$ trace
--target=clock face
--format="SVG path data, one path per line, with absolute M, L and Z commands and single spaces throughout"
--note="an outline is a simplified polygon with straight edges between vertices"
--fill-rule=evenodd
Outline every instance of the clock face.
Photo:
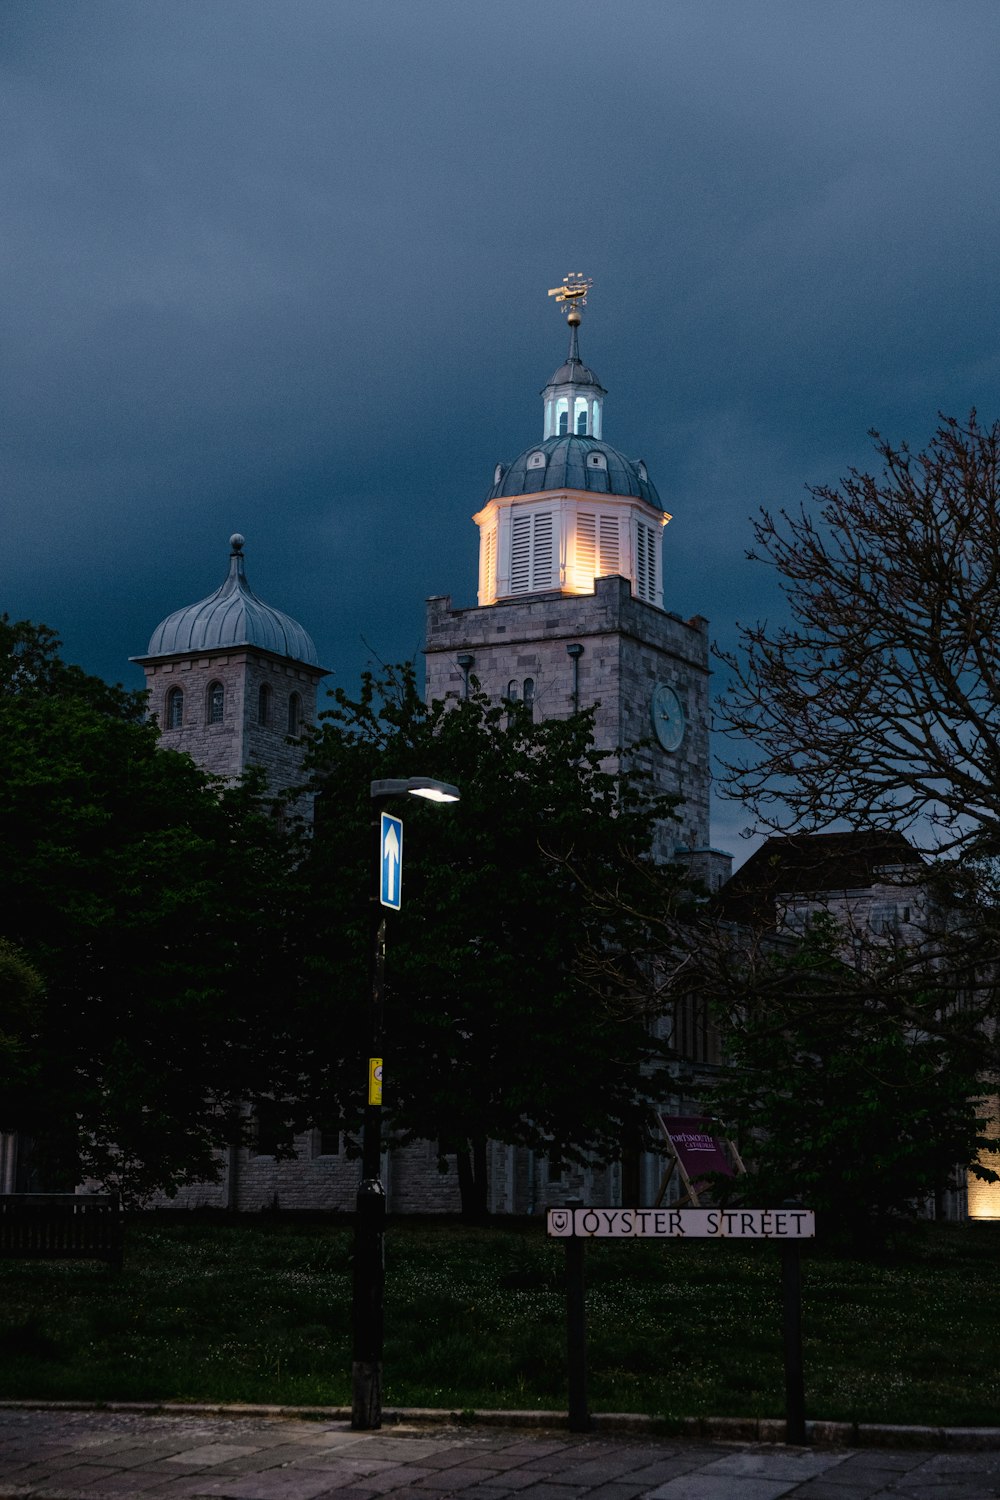
M 676 692 L 666 684 L 660 683 L 654 688 L 651 699 L 651 715 L 653 728 L 658 741 L 664 750 L 675 751 L 680 745 L 684 735 L 685 727 L 684 709 Z

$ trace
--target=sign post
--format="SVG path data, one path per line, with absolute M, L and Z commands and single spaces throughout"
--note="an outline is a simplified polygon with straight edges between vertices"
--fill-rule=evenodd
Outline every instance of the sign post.
M 801 1322 L 801 1242 L 815 1237 L 815 1213 L 793 1200 L 787 1200 L 780 1209 L 664 1208 L 637 1209 L 569 1206 L 547 1210 L 547 1235 L 566 1241 L 566 1261 L 569 1398 L 569 1430 L 586 1432 L 592 1425 L 586 1398 L 586 1343 L 583 1252 L 586 1239 L 693 1239 L 777 1241 L 781 1255 L 786 1421 L 786 1444 L 805 1445 L 806 1434 Z

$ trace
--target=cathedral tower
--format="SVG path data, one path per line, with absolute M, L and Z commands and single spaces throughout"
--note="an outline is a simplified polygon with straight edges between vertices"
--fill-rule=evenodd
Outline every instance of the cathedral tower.
M 231 536 L 228 576 L 213 595 L 169 615 L 153 632 L 146 655 L 132 659 L 145 670 L 150 714 L 158 719 L 164 747 L 187 752 L 205 771 L 234 778 L 252 765 L 265 769 L 271 790 L 282 790 L 297 782 L 302 753 L 296 741 L 304 726 L 315 721 L 317 684 L 324 675 L 312 639 L 299 623 L 256 597 L 246 578 L 243 537 Z
M 429 700 L 466 695 L 474 678 L 492 699 L 523 700 L 540 718 L 561 717 L 596 704 L 596 744 L 649 773 L 658 791 L 680 798 L 679 821 L 662 827 L 657 852 L 660 859 L 683 858 L 713 887 L 728 871 L 728 859 L 709 852 L 709 738 L 707 621 L 699 616 L 686 621 L 664 609 L 662 553 L 667 514 L 642 460 L 629 459 L 603 439 L 605 388 L 579 355 L 580 312 L 589 283 L 571 277 L 552 294 L 568 304 L 569 354 L 543 388 L 543 437 L 507 465 L 498 463 L 484 504 L 474 517 L 480 536 L 478 607 L 454 610 L 447 596 L 428 600 L 426 692 Z

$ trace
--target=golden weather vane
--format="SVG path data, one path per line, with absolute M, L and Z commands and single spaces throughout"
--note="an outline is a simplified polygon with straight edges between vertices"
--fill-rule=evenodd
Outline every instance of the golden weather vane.
M 561 286 L 549 289 L 548 296 L 555 297 L 558 304 L 568 304 L 566 310 L 568 322 L 580 323 L 579 309 L 586 305 L 587 295 L 593 284 L 592 279 L 580 273 L 571 273 L 564 278 Z

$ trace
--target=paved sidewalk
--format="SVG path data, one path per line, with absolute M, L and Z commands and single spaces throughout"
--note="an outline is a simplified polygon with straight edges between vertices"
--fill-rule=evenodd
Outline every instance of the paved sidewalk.
M 97 1500 L 147 1497 L 151 1500 L 326 1500 L 391 1500 L 398 1495 L 436 1500 L 682 1500 L 850 1500 L 984 1500 L 1000 1496 L 1000 1452 L 946 1452 L 832 1449 L 806 1450 L 622 1436 L 578 1437 L 563 1433 L 528 1433 L 504 1428 L 399 1427 L 355 1435 L 344 1421 L 16 1409 L 0 1411 L 0 1500 Z

